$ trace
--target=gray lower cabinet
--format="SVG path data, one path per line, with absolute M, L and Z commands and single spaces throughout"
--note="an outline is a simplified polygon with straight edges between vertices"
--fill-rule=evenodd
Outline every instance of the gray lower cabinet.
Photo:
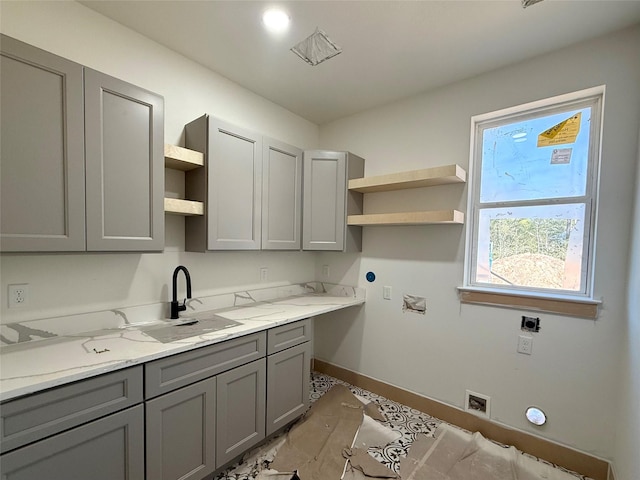
M 2 480 L 32 480 L 36 479 L 59 480 L 144 480 L 144 416 L 142 404 L 72 429 L 5 454 L 0 458 Z
M 343 251 L 347 252 L 362 251 L 362 226 L 347 226 L 347 215 L 363 214 L 363 194 L 348 190 L 348 180 L 364 177 L 364 159 L 348 152 L 339 152 L 319 150 L 304 151 L 303 200 L 303 250 Z
M 136 366 L 50 389 L 27 396 L 3 402 L 0 408 L 0 478 L 4 480 L 41 479 L 82 480 L 86 479 L 119 480 L 142 480 L 144 476 L 144 427 L 142 367 Z
M 146 401 L 146 459 L 148 480 L 175 480 L 200 479 L 228 463 L 265 438 L 266 359 L 262 358 L 207 379 Z
M 274 432 L 302 415 L 308 406 L 311 345 L 311 319 L 306 319 L 248 335 L 95 377 L 5 402 L 0 409 L 0 480 L 31 480 L 39 478 L 53 480 L 199 480 L 225 466 Z
M 0 250 L 4 252 L 66 251 L 162 251 L 164 242 L 164 215 L 163 100 L 160 96 L 6 36 L 2 35 L 0 63 L 1 148 L 0 179 Z
M 310 374 L 311 342 L 306 342 L 268 356 L 267 361 L 267 377 L 266 434 L 270 435 L 294 420 L 305 412 L 309 405 L 309 388 Z
M 201 479 L 228 463 L 265 438 L 266 360 L 267 332 L 259 332 L 149 362 L 145 366 L 146 425 L 147 445 L 147 480 Z
M 233 339 L 150 362 L 145 365 L 145 396 L 147 400 L 154 397 L 214 376 L 220 373 L 265 357 L 266 353 L 266 334 L 261 332 Z
M 217 393 L 216 416 L 217 420 L 216 443 L 216 467 L 220 468 L 265 438 L 265 411 L 266 363 L 264 358 L 234 369 L 217 376 Z
M 142 366 L 136 366 L 65 385 L 27 396 L 3 402 L 0 408 L 0 451 L 7 452 L 61 432 L 138 404 L 143 401 Z
M 215 470 L 216 402 L 216 378 L 214 377 L 147 401 L 145 414 L 147 479 L 154 480 L 190 479 L 199 480 Z

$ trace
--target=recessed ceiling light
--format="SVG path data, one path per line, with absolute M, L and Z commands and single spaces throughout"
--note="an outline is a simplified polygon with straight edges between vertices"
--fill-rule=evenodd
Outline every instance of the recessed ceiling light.
M 264 12 L 262 17 L 264 25 L 270 32 L 275 33 L 281 33 L 287 30 L 290 22 L 290 19 L 287 13 L 280 9 L 272 8 Z

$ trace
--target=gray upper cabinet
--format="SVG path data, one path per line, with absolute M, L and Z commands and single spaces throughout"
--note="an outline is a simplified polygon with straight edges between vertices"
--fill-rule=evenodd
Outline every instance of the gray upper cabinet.
M 299 250 L 301 246 L 302 188 L 302 150 L 270 138 L 263 137 L 263 174 L 262 197 L 262 250 Z
M 209 140 L 210 144 L 208 170 L 209 175 L 208 208 L 208 229 L 210 233 L 208 244 L 208 250 L 260 250 L 261 226 L 261 163 L 262 144 L 260 135 L 234 126 L 210 116 L 209 123 Z
M 262 138 L 259 134 L 234 126 L 216 118 L 205 115 L 185 126 L 187 148 L 206 153 L 206 168 L 188 172 L 185 176 L 185 192 L 187 197 L 196 200 L 206 200 L 205 217 L 186 218 L 186 250 L 191 251 L 220 250 L 260 250 L 261 239 Z
M 85 69 L 86 182 L 87 251 L 162 251 L 164 244 L 164 117 L 162 97 L 120 80 L 89 69 Z
M 361 193 L 347 190 L 348 179 L 364 177 L 364 159 L 348 152 L 339 152 L 319 150 L 304 151 L 303 210 L 303 250 L 352 251 L 361 251 L 362 237 L 362 227 L 347 226 L 347 215 L 363 214 L 363 198 Z
M 0 74 L 1 129 L 0 248 L 4 252 L 93 251 L 162 251 L 164 242 L 164 218 L 163 99 L 159 96 L 3 35 Z
M 205 217 L 186 217 L 186 250 L 201 252 L 211 250 L 299 250 L 301 242 L 302 176 L 302 151 L 298 148 L 233 125 L 211 116 L 205 115 L 185 125 L 185 144 L 187 148 L 205 153 L 206 158 L 205 169 L 192 170 L 185 173 L 185 197 L 205 203 Z
M 50 251 L 77 251 L 85 249 L 85 217 L 83 79 L 83 66 L 2 35 L 0 65 L 0 110 L 2 114 L 0 125 L 1 150 L 0 157 L 0 249 L 5 252 Z

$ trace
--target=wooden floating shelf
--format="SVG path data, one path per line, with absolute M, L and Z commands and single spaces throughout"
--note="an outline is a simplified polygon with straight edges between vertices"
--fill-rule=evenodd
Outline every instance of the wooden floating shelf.
M 363 193 L 380 192 L 407 189 L 466 182 L 466 171 L 458 165 L 454 164 L 453 165 L 441 166 L 418 170 L 395 173 L 349 180 L 348 185 L 349 190 Z
M 347 217 L 347 224 L 358 226 L 391 226 L 414 225 L 443 224 L 464 224 L 464 213 L 456 210 L 443 210 L 439 211 L 427 211 L 378 214 L 356 215 L 351 215 Z
M 164 145 L 165 167 L 166 167 L 178 170 L 187 171 L 204 166 L 204 155 L 203 153 L 181 147 L 168 144 Z
M 198 216 L 204 215 L 204 205 L 202 202 L 171 198 L 164 198 L 164 207 L 165 213 L 178 215 L 191 216 Z

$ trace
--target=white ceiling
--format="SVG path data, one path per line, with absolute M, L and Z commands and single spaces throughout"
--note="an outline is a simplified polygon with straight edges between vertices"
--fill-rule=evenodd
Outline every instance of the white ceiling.
M 346 1 L 214 1 L 84 0 L 82 4 L 190 58 L 252 91 L 317 124 L 322 124 L 375 106 L 406 97 L 640 22 L 640 1 L 588 0 L 546 0 L 523 10 L 520 0 Z M 343 49 L 343 53 L 315 67 L 308 65 L 289 49 L 315 31 L 316 27 L 323 29 L 334 42 Z M 275 5 L 283 7 L 291 16 L 291 27 L 285 35 L 271 36 L 261 25 L 261 14 L 267 8 Z

